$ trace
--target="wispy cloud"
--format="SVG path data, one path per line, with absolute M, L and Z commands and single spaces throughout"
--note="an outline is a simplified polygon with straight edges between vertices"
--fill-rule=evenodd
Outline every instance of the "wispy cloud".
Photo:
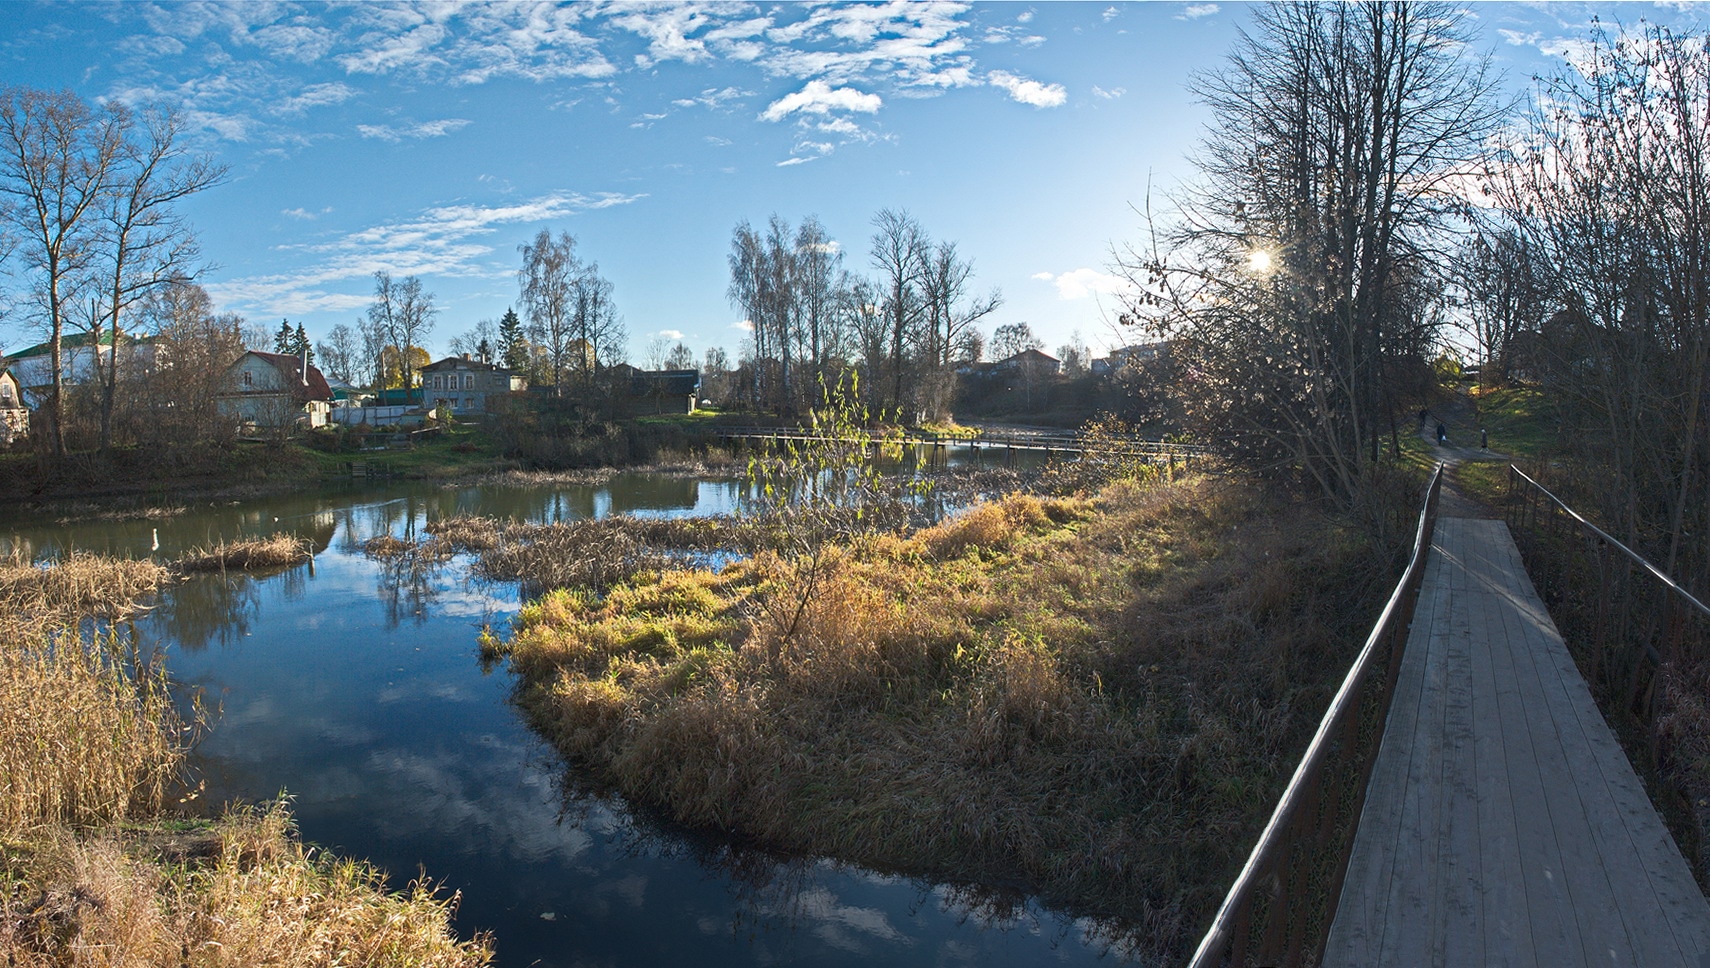
M 445 136 L 470 124 L 469 119 L 454 119 L 437 120 L 398 127 L 387 125 L 358 125 L 357 129 L 362 137 L 382 140 L 395 143 L 407 139 L 419 139 Z
M 368 304 L 367 285 L 375 271 L 443 278 L 502 277 L 512 270 L 489 259 L 494 249 L 481 240 L 505 227 L 552 221 L 588 211 L 633 203 L 647 196 L 635 194 L 559 192 L 507 205 L 456 204 L 429 208 L 413 218 L 373 225 L 327 241 L 280 247 L 311 256 L 310 264 L 293 272 L 240 278 L 207 286 L 220 304 L 258 315 L 289 314 L 350 309 Z M 357 283 L 360 294 L 349 293 L 349 283 Z
M 686 337 L 683 331 L 672 329 L 663 329 L 654 334 L 669 340 L 681 340 Z
M 1125 88 L 1117 87 L 1108 90 L 1096 85 L 1092 89 L 1093 94 L 1102 99 L 1111 100 L 1119 98 L 1126 93 Z
M 306 221 L 312 221 L 317 219 L 322 215 L 331 213 L 333 209 L 329 206 L 323 208 L 318 211 L 313 211 L 300 207 L 282 210 L 281 214 L 294 219 Z
M 1012 100 L 1037 107 L 1056 107 L 1065 103 L 1067 96 L 1065 88 L 1059 84 L 1047 84 L 1021 77 L 1005 71 L 993 71 L 987 75 L 988 83 L 1007 91 Z
M 1218 3 L 1209 2 L 1207 3 L 1190 3 L 1174 18 L 1180 20 L 1195 20 L 1214 15 L 1221 11 Z

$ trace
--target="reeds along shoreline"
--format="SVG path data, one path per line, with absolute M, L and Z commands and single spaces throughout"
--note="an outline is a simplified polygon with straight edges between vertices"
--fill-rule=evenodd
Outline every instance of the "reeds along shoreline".
M 233 542 L 222 542 L 211 547 L 198 549 L 186 555 L 177 562 L 177 568 L 186 572 L 263 569 L 290 566 L 310 558 L 312 554 L 309 542 L 305 539 L 283 534 L 277 534 L 264 538 Z
M 1023 884 L 1057 906 L 1118 919 L 1141 955 L 1175 959 L 1220 897 L 1358 639 L 1362 619 L 1379 594 L 1373 550 L 1354 529 L 1242 484 L 1196 476 L 1174 484 L 1116 483 L 1093 498 L 1004 497 L 912 535 L 862 535 L 789 560 L 765 550 L 716 572 L 684 569 L 637 577 L 599 594 L 570 589 L 549 593 L 520 612 L 506 640 L 487 635 L 483 647 L 518 673 L 518 699 L 538 730 L 601 781 L 684 822 L 738 831 L 774 846 L 937 878 Z
M 237 809 L 213 824 L 161 825 L 180 779 L 193 725 L 181 719 L 162 665 L 133 652 L 121 633 L 88 629 L 89 619 L 123 620 L 174 575 L 160 564 L 77 554 L 45 567 L 19 558 L 0 560 L 0 838 L 0 951 L 18 968 L 100 965 L 178 968 L 188 965 L 345 965 L 477 967 L 491 962 L 488 938 L 459 942 L 449 927 L 456 901 L 419 882 L 393 894 L 373 868 L 310 851 L 297 840 L 284 805 Z M 300 560 L 301 543 L 287 538 L 274 551 L 230 556 L 243 564 Z M 163 849 L 161 841 L 189 839 L 203 846 L 187 852 Z

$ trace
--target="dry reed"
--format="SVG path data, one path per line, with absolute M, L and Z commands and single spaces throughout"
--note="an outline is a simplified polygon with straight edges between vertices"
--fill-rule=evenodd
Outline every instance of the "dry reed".
M 485 640 L 519 675 L 518 698 L 541 732 L 599 779 L 688 823 L 737 830 L 773 845 L 934 877 L 1020 884 L 1071 910 L 1122 919 L 1145 957 L 1178 958 L 1192 926 L 1209 914 L 1262 820 L 1352 648 L 1379 590 L 1369 548 L 1337 523 L 1251 489 L 1198 478 L 1172 484 L 1115 484 L 1093 499 L 1006 498 L 909 537 L 875 534 L 791 560 L 764 552 L 719 571 L 671 571 L 616 586 L 604 595 L 554 591 L 518 614 L 509 641 Z
M 458 898 L 437 896 L 431 885 L 415 881 L 403 893 L 387 893 L 381 875 L 368 864 L 331 858 L 301 846 L 282 805 L 233 811 L 203 834 L 211 856 L 187 862 L 150 853 L 146 846 L 113 834 L 81 839 L 62 833 L 43 839 L 11 872 L 18 889 L 0 896 L 0 946 L 18 968 L 68 968 L 74 966 L 169 968 L 269 965 L 307 968 L 358 965 L 368 968 L 474 968 L 489 963 L 492 949 L 486 936 L 459 943 L 448 926 Z
M 0 831 L 8 842 L 0 855 L 0 945 L 9 965 L 31 968 L 75 966 L 327 966 L 344 964 L 462 968 L 488 964 L 492 953 L 485 938 L 458 943 L 448 924 L 457 899 L 437 897 L 429 884 L 415 883 L 402 893 L 390 893 L 373 867 L 314 853 L 297 842 L 282 806 L 232 811 L 212 829 L 210 859 L 152 854 L 143 843 L 159 831 L 134 825 L 158 817 L 181 770 L 189 734 L 168 691 L 164 669 L 132 653 L 119 631 L 89 630 L 88 619 L 123 619 L 172 574 L 158 564 L 79 555 L 42 567 L 21 559 L 0 560 L 0 802 Z
M 179 569 L 188 572 L 229 570 L 249 570 L 287 567 L 312 557 L 311 545 L 307 539 L 284 534 L 276 534 L 266 538 L 232 542 L 222 542 L 214 546 L 195 550 L 186 555 L 177 562 Z

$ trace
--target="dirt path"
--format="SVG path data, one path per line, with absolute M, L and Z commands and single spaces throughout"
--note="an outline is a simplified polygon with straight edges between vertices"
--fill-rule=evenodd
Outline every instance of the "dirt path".
M 1455 468 L 1464 460 L 1511 460 L 1512 456 L 1481 447 L 1481 428 L 1474 422 L 1474 406 L 1464 393 L 1457 392 L 1454 397 L 1429 409 L 1419 428 L 1419 435 L 1429 448 L 1434 460 L 1444 464 L 1446 471 L 1439 507 L 1440 515 L 1448 517 L 1497 518 L 1502 516 L 1491 508 L 1467 496 L 1459 485 Z M 1436 433 L 1439 423 L 1447 430 L 1448 443 L 1438 443 Z

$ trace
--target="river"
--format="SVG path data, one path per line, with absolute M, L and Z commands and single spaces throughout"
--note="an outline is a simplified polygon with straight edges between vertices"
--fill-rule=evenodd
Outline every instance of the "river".
M 194 546 L 284 531 L 312 541 L 314 560 L 272 575 L 200 575 L 168 589 L 157 607 L 134 623 L 142 643 L 162 649 L 174 679 L 203 693 L 212 725 L 193 757 L 210 805 L 289 794 L 304 840 L 380 865 L 400 887 L 421 872 L 461 897 L 458 932 L 493 931 L 499 966 L 813 965 L 1077 965 L 1112 957 L 1095 925 L 1051 914 L 1031 902 L 995 904 L 972 893 L 818 859 L 782 859 L 654 819 L 589 789 L 526 727 L 508 699 L 513 681 L 504 669 L 482 672 L 475 641 L 483 624 L 503 625 L 520 605 L 515 587 L 472 581 L 463 557 L 427 573 L 400 573 L 362 555 L 361 544 L 375 535 L 416 536 L 436 517 L 462 513 L 551 522 L 614 514 L 701 515 L 738 510 L 739 483 L 628 473 L 598 485 L 440 487 L 417 483 L 330 490 L 196 508 L 160 521 L 53 523 L 39 518 L 0 522 L 0 547 L 46 558 L 73 549 L 168 560 Z

